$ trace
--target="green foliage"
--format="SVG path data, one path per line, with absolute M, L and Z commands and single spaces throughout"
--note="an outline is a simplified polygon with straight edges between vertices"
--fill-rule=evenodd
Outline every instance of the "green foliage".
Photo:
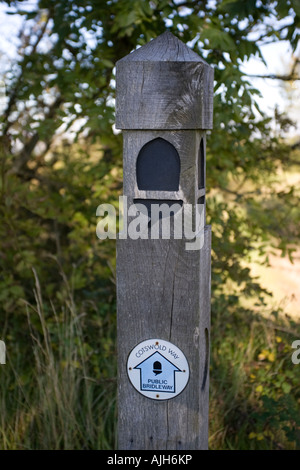
M 299 326 L 290 319 L 281 319 L 279 311 L 268 312 L 261 303 L 258 314 L 241 307 L 237 307 L 237 299 L 233 296 L 227 299 L 221 297 L 213 300 L 212 328 L 210 418 L 211 427 L 210 448 L 215 449 L 223 448 L 248 450 L 299 449 L 300 443 L 300 407 L 299 372 L 297 365 L 293 365 L 291 359 L 293 351 L 291 347 L 294 338 L 300 335 Z M 264 319 L 261 315 L 262 311 L 266 314 Z
M 8 364 L 1 369 L 0 389 L 1 393 L 0 449 L 107 449 L 115 447 L 115 426 L 116 412 L 115 399 L 116 377 L 115 362 L 110 359 L 115 356 L 115 337 L 116 325 L 108 305 L 97 305 L 92 301 L 88 314 L 86 310 L 87 303 L 79 308 L 75 305 L 71 287 L 65 278 L 65 274 L 61 272 L 67 296 L 59 311 L 44 301 L 39 281 L 35 272 L 35 304 L 24 304 L 28 319 L 28 335 L 27 340 L 31 350 L 27 357 L 27 370 L 24 369 L 23 351 L 19 349 L 8 355 Z M 52 317 L 47 319 L 50 311 Z
M 225 0 L 217 2 L 155 0 L 67 1 L 39 0 L 35 11 L 25 12 L 20 1 L 17 12 L 25 18 L 17 57 L 5 75 L 7 102 L 0 121 L 0 212 L 1 216 L 0 333 L 10 353 L 10 366 L 1 369 L 1 448 L 108 448 L 114 446 L 115 360 L 115 245 L 113 241 L 99 241 L 96 237 L 96 209 L 99 203 L 110 202 L 116 205 L 122 186 L 121 136 L 113 133 L 115 88 L 114 65 L 119 59 L 168 29 L 195 49 L 215 70 L 214 128 L 207 141 L 207 214 L 213 233 L 212 291 L 213 295 L 212 390 L 213 409 L 211 446 L 215 448 L 274 448 L 299 446 L 299 395 L 295 376 L 297 367 L 291 368 L 288 350 L 292 335 L 278 334 L 282 342 L 270 341 L 267 335 L 283 325 L 270 323 L 256 312 L 259 307 L 264 314 L 268 311 L 263 290 L 244 265 L 254 248 L 267 260 L 268 246 L 277 247 L 291 256 L 299 235 L 299 189 L 293 186 L 278 189 L 277 172 L 290 164 L 290 149 L 281 134 L 292 123 L 277 111 L 277 131 L 273 132 L 270 120 L 259 109 L 255 99 L 258 94 L 241 71 L 242 60 L 261 55 L 260 45 L 267 41 L 288 40 L 295 51 L 300 21 L 298 1 L 247 1 Z M 245 310 L 241 299 L 252 299 L 253 310 Z M 263 351 L 269 352 L 264 360 L 257 358 Z M 68 404 L 66 381 L 72 393 Z M 292 325 L 294 335 L 298 334 L 297 325 Z M 260 333 L 254 338 L 254 329 Z

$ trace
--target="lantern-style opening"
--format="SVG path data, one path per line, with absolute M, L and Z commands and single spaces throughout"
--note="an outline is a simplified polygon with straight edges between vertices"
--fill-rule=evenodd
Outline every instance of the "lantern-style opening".
M 179 187 L 180 169 L 180 159 L 177 151 L 174 146 L 163 138 L 156 138 L 143 146 L 139 153 L 136 165 L 137 183 L 139 190 L 166 191 L 178 191 Z

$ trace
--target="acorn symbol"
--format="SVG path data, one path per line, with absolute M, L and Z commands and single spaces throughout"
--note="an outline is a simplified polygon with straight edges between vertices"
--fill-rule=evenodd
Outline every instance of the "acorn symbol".
M 153 365 L 153 373 L 156 375 L 160 374 L 161 372 L 162 374 L 162 366 L 160 362 L 159 361 L 155 361 Z

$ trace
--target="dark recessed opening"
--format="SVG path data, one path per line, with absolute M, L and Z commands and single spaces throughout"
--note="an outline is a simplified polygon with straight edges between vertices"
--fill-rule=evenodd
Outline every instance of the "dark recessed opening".
M 203 379 L 201 388 L 202 392 L 205 388 L 206 383 L 208 374 L 209 360 L 209 333 L 207 328 L 206 327 L 204 331 L 205 341 L 205 359 L 204 368 Z
M 205 205 L 205 197 L 204 195 L 199 198 L 198 199 L 197 203 L 200 205 Z
M 161 138 L 157 138 L 149 142 L 143 146 L 139 153 L 136 165 L 137 183 L 139 190 L 177 191 L 179 190 L 180 167 L 180 159 L 177 151 L 172 144 Z
M 202 189 L 205 188 L 205 158 L 204 141 L 202 137 L 200 144 L 198 155 L 198 189 Z
M 162 204 L 166 204 L 170 209 L 173 205 L 177 205 L 169 212 L 169 216 L 174 216 L 181 208 L 183 204 L 183 200 L 174 200 L 148 199 L 135 199 L 133 200 L 134 204 L 143 204 L 147 210 L 148 214 L 148 215 L 151 219 L 151 209 L 152 205 L 157 205 L 161 206 Z M 159 219 L 163 219 L 163 213 L 159 212 Z
M 141 208 L 141 212 L 149 217 L 148 224 L 148 228 L 152 235 L 152 230 L 154 230 L 155 234 L 158 238 L 169 238 L 174 236 L 175 225 L 175 221 L 174 216 L 178 213 L 180 218 L 179 210 L 180 212 L 182 210 L 183 202 L 182 200 L 170 200 L 148 199 L 133 199 L 134 204 L 139 204 L 144 206 L 144 208 Z M 168 226 L 164 226 L 165 233 L 164 235 L 163 229 L 163 225 L 165 222 Z M 159 223 L 158 229 L 156 224 Z

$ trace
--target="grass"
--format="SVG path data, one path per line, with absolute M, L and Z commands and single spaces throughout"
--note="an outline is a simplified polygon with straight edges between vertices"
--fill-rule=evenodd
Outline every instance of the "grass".
M 42 298 L 42 289 L 35 273 L 35 305 L 26 303 L 24 307 L 28 320 L 28 334 L 31 346 L 26 357 L 19 350 L 7 356 L 7 365 L 1 367 L 0 398 L 0 449 L 116 449 L 116 389 L 115 318 L 110 311 L 99 311 L 95 305 L 95 315 L 92 319 L 82 307 L 77 306 L 68 281 L 64 278 L 67 296 L 60 310 Z M 299 366 L 292 364 L 292 342 L 300 337 L 299 324 L 275 310 L 267 315 L 260 315 L 240 305 L 237 296 L 219 296 L 212 300 L 212 336 L 210 378 L 210 449 L 300 449 L 300 411 Z
M 287 317 L 283 317 L 275 310 L 269 315 L 259 315 L 243 308 L 237 309 L 229 305 L 226 310 L 215 308 L 212 330 L 210 405 L 210 449 L 300 449 L 300 408 L 299 365 L 293 364 L 291 358 L 293 351 L 291 345 L 293 340 L 300 337 L 299 324 Z
M 32 344 L 32 356 L 25 358 L 19 353 L 17 364 L 8 357 L 7 365 L 1 368 L 0 435 L 0 449 L 108 449 L 115 446 L 115 430 L 116 412 L 115 391 L 116 387 L 114 361 L 109 360 L 107 351 L 97 351 L 90 348 L 86 341 L 86 327 L 87 319 L 84 313 L 78 313 L 72 295 L 59 315 L 52 304 L 52 316 L 47 320 L 39 282 L 36 276 L 35 306 L 26 304 L 28 319 L 28 326 Z M 92 364 L 98 359 L 102 362 L 101 374 Z M 28 360 L 32 363 L 28 369 Z M 93 357 L 97 353 L 99 358 Z M 101 340 L 97 346 L 101 346 Z

